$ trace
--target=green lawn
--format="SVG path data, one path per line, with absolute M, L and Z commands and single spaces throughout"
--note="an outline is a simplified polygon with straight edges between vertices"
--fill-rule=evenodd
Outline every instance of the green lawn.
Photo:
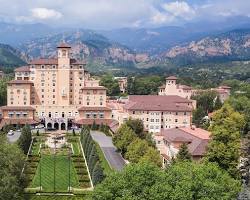
M 81 155 L 80 149 L 79 142 L 72 142 L 73 149 L 74 153 L 74 155 Z
M 24 200 L 89 200 L 92 199 L 88 196 L 44 196 L 30 195 L 26 195 L 24 198 Z
M 42 155 L 42 156 L 35 174 L 31 187 L 39 187 L 40 185 L 40 166 L 41 168 L 41 172 L 42 176 L 41 180 L 42 186 L 44 192 L 53 192 L 54 188 L 54 156 L 52 155 Z M 61 155 L 57 155 L 55 164 L 56 168 L 55 179 L 55 187 L 57 192 L 67 192 L 68 188 L 69 180 L 69 161 L 67 156 Z M 76 172 L 72 162 L 71 160 L 70 167 L 71 171 L 70 172 L 70 177 L 71 187 L 79 187 L 79 181 L 78 181 Z

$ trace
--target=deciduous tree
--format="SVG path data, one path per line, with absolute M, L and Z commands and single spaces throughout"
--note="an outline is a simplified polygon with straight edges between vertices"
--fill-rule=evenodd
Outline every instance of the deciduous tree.
M 21 151 L 17 146 L 13 144 L 9 144 L 3 136 L 1 136 L 0 139 L 0 193 L 0 198 L 1 200 L 5 200 L 22 199 L 22 193 L 23 189 L 25 186 L 23 180 L 24 176 L 21 176 L 21 172 L 24 164 L 24 155 Z
M 225 104 L 220 110 L 216 111 L 213 117 L 213 121 L 209 129 L 212 133 L 210 142 L 208 146 L 208 150 L 207 152 L 206 159 L 211 162 L 216 162 L 223 169 L 228 171 L 233 177 L 237 177 L 238 172 L 237 167 L 239 161 L 240 153 L 240 132 L 243 128 L 245 123 L 244 116 L 239 113 L 234 111 L 234 110 L 229 104 Z

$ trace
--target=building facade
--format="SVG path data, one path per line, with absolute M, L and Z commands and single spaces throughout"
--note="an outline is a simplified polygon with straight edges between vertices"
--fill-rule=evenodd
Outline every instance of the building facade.
M 189 99 L 191 98 L 192 92 L 192 88 L 188 86 L 179 84 L 177 84 L 177 77 L 173 76 L 171 76 L 166 78 L 166 83 L 163 85 L 159 87 L 159 90 L 158 95 L 177 95 L 184 98 Z
M 166 78 L 166 82 L 164 85 L 160 86 L 158 91 L 158 95 L 177 95 L 184 98 L 191 99 L 192 94 L 193 95 L 196 95 L 202 92 L 209 91 L 215 91 L 220 99 L 222 103 L 227 99 L 229 98 L 230 94 L 231 88 L 227 86 L 220 86 L 216 88 L 211 88 L 207 90 L 195 89 L 189 86 L 185 85 L 177 84 L 177 82 L 178 78 L 174 76 L 171 76 Z
M 103 122 L 108 123 L 111 118 L 111 110 L 106 107 L 106 88 L 99 85 L 99 81 L 91 78 L 89 73 L 84 69 L 86 64 L 71 58 L 71 47 L 65 43 L 61 43 L 57 48 L 57 58 L 49 59 L 37 59 L 30 62 L 29 65 L 18 68 L 15 71 L 15 80 L 8 82 L 7 93 L 7 106 L 1 108 L 2 119 L 1 124 L 12 123 L 18 121 L 22 122 L 22 120 L 31 123 L 42 121 L 47 128 L 52 128 L 65 130 L 73 124 L 78 124 L 78 125 L 91 123 L 95 120 L 101 123 Z M 27 120 L 29 115 L 30 121 Z M 16 114 L 20 112 L 20 116 Z
M 121 124 L 130 118 L 135 119 L 141 119 L 144 125 L 144 129 L 150 132 L 155 133 L 159 133 L 163 129 L 167 129 L 175 127 L 186 127 L 191 125 L 192 119 L 192 111 L 195 107 L 192 101 L 175 95 L 169 96 L 147 95 L 131 95 L 126 102 L 122 102 L 112 103 L 112 117 L 116 120 Z
M 125 93 L 127 90 L 127 77 L 115 77 L 115 78 L 118 82 L 120 90 L 121 93 Z
M 161 132 L 155 135 L 154 134 L 155 143 L 156 141 L 156 146 L 160 153 L 162 157 L 163 161 L 163 165 L 164 165 L 168 164 L 171 160 L 172 159 L 176 157 L 179 151 L 181 145 L 185 143 L 187 144 L 189 152 L 191 155 L 193 160 L 200 160 L 204 155 L 205 154 L 208 143 L 209 142 L 211 133 L 205 130 L 199 128 L 191 127 L 180 127 L 178 128 L 174 128 L 165 130 L 161 130 Z

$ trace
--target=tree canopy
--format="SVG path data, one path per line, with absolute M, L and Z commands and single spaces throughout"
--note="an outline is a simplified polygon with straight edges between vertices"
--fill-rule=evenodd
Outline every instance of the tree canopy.
M 16 145 L 12 144 L 9 144 L 4 137 L 5 136 L 1 136 L 0 139 L 0 170 L 0 199 L 2 200 L 6 200 L 21 199 L 23 188 L 25 186 L 23 181 L 23 177 L 21 177 L 21 173 L 24 163 L 24 156 L 20 149 Z
M 189 200 L 206 200 L 210 199 L 217 200 L 230 200 L 235 198 L 240 190 L 240 183 L 229 176 L 229 175 L 213 163 L 200 164 L 189 162 L 179 162 L 173 165 L 172 165 L 165 171 L 158 168 L 153 165 L 146 163 L 133 164 L 129 165 L 122 171 L 113 173 L 94 189 L 93 200 L 160 200 L 165 199 L 178 200 L 182 199 Z
M 229 104 L 225 104 L 220 110 L 216 111 L 213 117 L 213 121 L 210 126 L 209 129 L 212 133 L 210 142 L 208 146 L 208 150 L 206 155 L 206 159 L 211 162 L 216 162 L 222 169 L 226 170 L 234 177 L 236 177 L 238 173 L 237 167 L 240 155 L 240 132 L 244 126 L 245 122 L 244 120 L 244 116 L 239 113 L 234 111 L 234 110 Z
M 101 85 L 107 88 L 107 95 L 110 96 L 118 96 L 120 94 L 120 90 L 118 80 L 116 80 L 112 74 L 106 74 L 102 76 L 100 81 L 100 85 Z

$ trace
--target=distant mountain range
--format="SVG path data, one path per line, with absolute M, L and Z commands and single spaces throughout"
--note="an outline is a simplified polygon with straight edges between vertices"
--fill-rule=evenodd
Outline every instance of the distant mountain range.
M 0 67 L 17 66 L 19 66 L 25 64 L 24 60 L 22 59 L 22 55 L 19 51 L 8 45 L 2 44 L 0 44 Z
M 224 33 L 210 36 L 178 46 L 173 47 L 161 54 L 159 57 L 164 60 L 164 58 L 178 64 L 190 64 L 215 61 L 233 61 L 246 60 L 250 60 L 250 29 L 237 29 Z
M 86 60 L 91 63 L 94 62 L 105 65 L 131 66 L 134 66 L 138 59 L 135 52 L 125 46 L 115 42 L 110 41 L 106 37 L 91 30 L 80 30 L 69 31 L 62 33 L 55 34 L 40 38 L 30 40 L 17 47 L 26 55 L 28 60 L 39 57 L 56 57 L 56 47 L 61 41 L 65 41 L 71 45 L 73 57 L 79 60 Z
M 5 52 L 0 55 L 0 62 L 3 65 L 18 65 L 24 61 L 28 61 L 37 57 L 52 57 L 56 56 L 56 47 L 59 42 L 63 40 L 72 45 L 72 50 L 73 56 L 80 60 L 86 60 L 92 66 L 108 66 L 121 69 L 128 68 L 172 67 L 207 62 L 241 60 L 250 60 L 250 27 L 250 18 L 237 17 L 224 21 L 211 22 L 211 21 L 188 24 L 179 27 L 143 28 L 126 28 L 107 31 L 65 28 L 51 27 L 41 24 L 19 25 L 0 23 L 0 43 L 9 44 L 0 46 Z M 13 48 L 7 45 L 11 45 L 15 48 Z

